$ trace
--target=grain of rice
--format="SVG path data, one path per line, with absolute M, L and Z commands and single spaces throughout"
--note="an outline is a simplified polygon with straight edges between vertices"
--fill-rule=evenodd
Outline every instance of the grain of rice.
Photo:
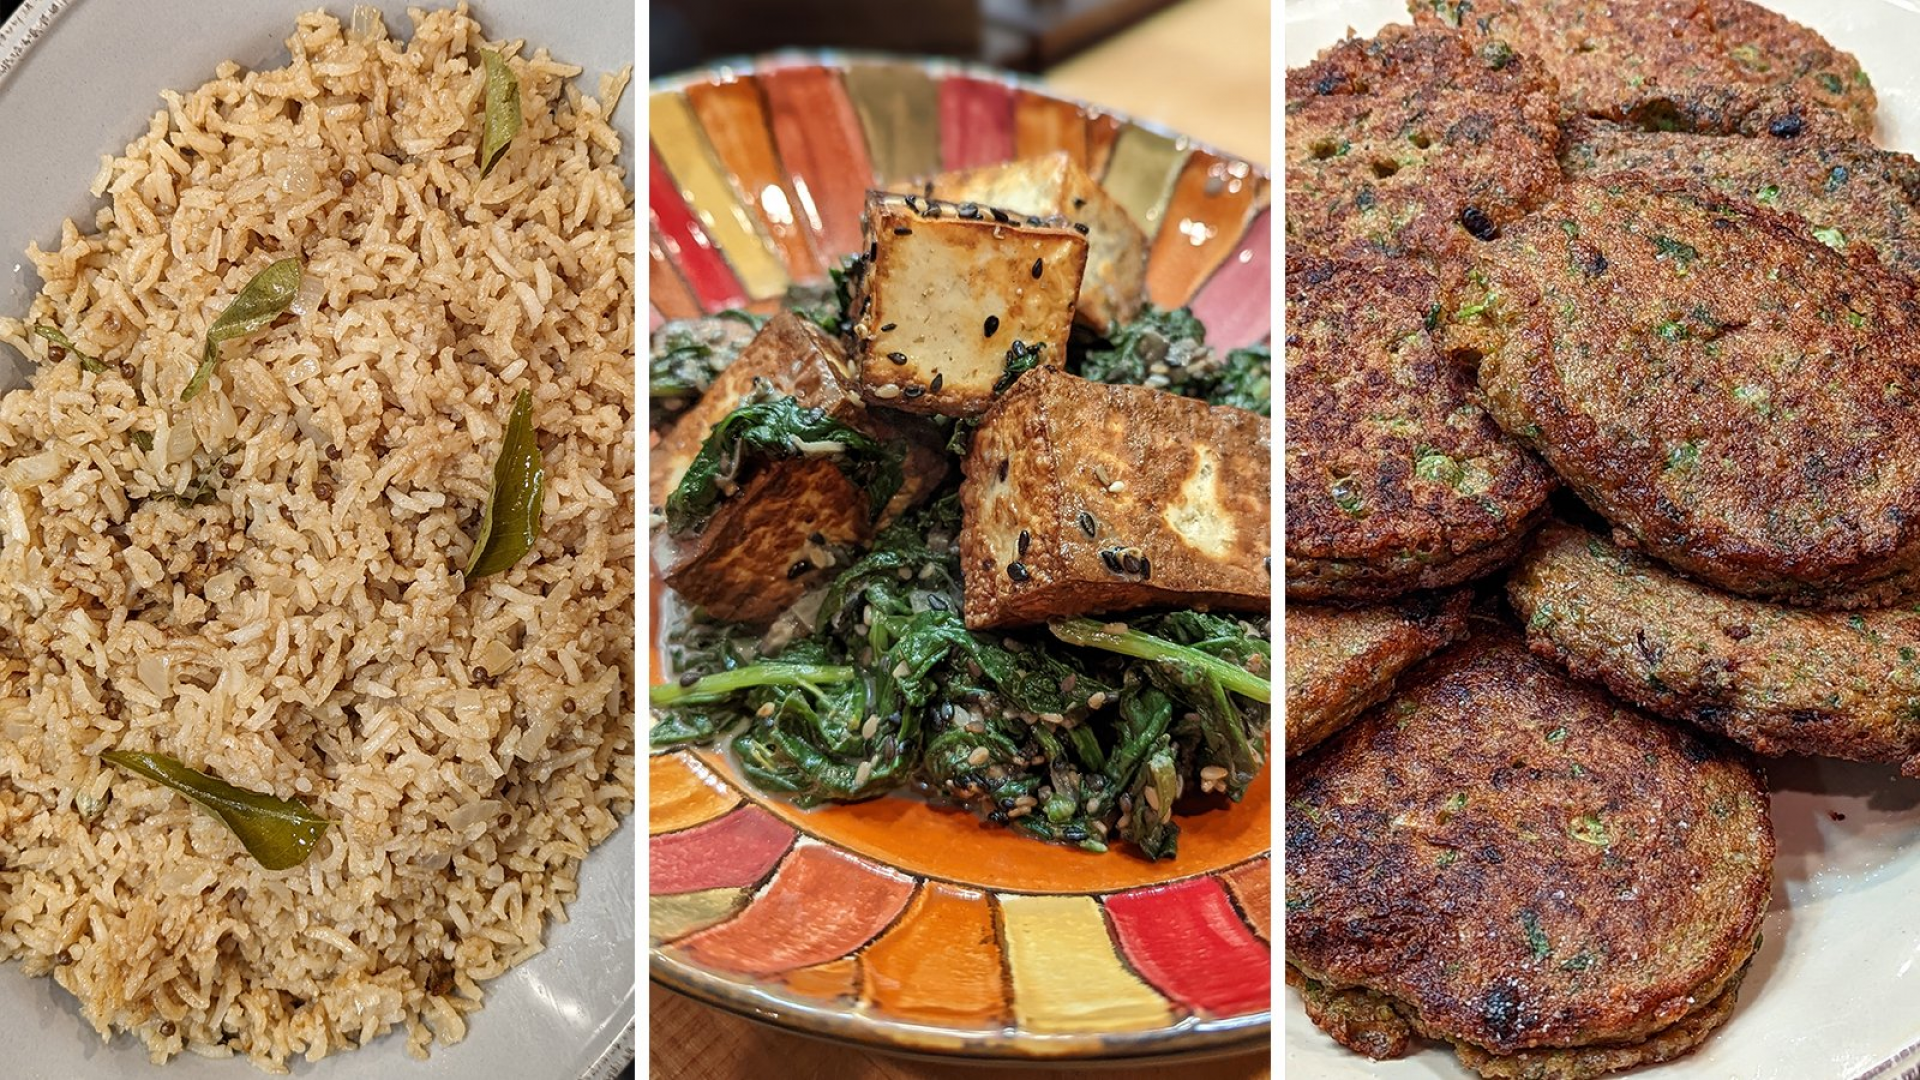
M 28 388 L 0 397 L 0 757 L 0 957 L 58 975 L 99 1033 L 133 1032 L 156 1062 L 183 1052 L 242 1055 L 275 1072 L 399 1029 L 415 1056 L 464 1036 L 486 981 L 539 950 L 545 927 L 577 894 L 581 860 L 633 808 L 634 207 L 607 112 L 545 51 L 507 57 L 520 82 L 525 125 L 485 183 L 477 179 L 481 29 L 463 7 L 419 16 L 410 42 L 318 13 L 300 18 L 285 69 L 252 72 L 224 63 L 205 87 L 173 94 L 123 156 L 105 160 L 93 188 L 108 205 L 31 256 L 44 286 L 23 319 L 0 318 L 0 342 L 34 357 L 33 324 L 68 326 L 116 373 L 86 376 L 74 361 L 42 366 Z M 169 790 L 103 766 L 97 754 L 111 748 L 161 751 L 246 788 L 298 796 L 337 822 L 303 866 L 268 873 L 199 808 Z M 513 569 L 469 584 L 462 577 L 513 394 L 529 387 L 547 467 L 542 537 Z M 307 265 L 301 309 L 226 350 L 206 394 L 178 404 L 208 323 L 267 262 L 295 254 Z M 193 507 L 165 498 L 211 481 L 210 502 Z

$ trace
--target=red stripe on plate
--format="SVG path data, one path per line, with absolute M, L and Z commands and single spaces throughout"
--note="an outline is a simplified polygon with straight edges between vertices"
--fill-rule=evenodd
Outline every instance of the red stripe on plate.
M 947 170 L 981 167 L 1011 160 L 1014 152 L 1014 94 L 1011 88 L 1002 84 L 966 76 L 950 76 L 940 83 L 940 115 L 943 164 Z
M 796 832 L 763 808 L 750 805 L 714 821 L 682 831 L 650 837 L 649 894 L 675 894 L 717 888 L 739 888 L 754 885 L 772 869 L 793 842 Z
M 791 176 L 800 211 L 816 234 L 816 250 L 836 265 L 838 256 L 859 252 L 864 246 L 861 222 L 866 192 L 874 185 L 874 171 L 860 119 L 836 69 L 814 66 L 774 66 L 759 71 L 757 78 L 768 105 L 768 118 L 780 158 Z
M 1235 1016 L 1264 1010 L 1270 1005 L 1270 951 L 1238 916 L 1221 884 L 1210 876 L 1110 896 L 1105 903 L 1122 951 L 1133 968 L 1163 994 L 1198 1012 L 1214 1016 Z
M 677 187 L 657 153 L 650 149 L 650 169 L 648 209 L 669 260 L 675 265 L 708 312 L 744 305 L 746 299 L 745 290 L 708 235 L 686 206 Z
M 1272 320 L 1270 229 L 1271 210 L 1263 210 L 1253 221 L 1239 245 L 1199 291 L 1190 308 L 1207 329 L 1207 343 L 1230 350 L 1254 344 L 1270 336 Z

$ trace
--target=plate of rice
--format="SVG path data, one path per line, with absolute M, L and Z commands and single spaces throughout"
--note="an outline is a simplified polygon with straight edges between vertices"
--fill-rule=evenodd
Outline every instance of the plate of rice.
M 497 2 L 413 11 L 398 3 L 308 10 L 311 0 L 221 9 L 128 2 L 28 0 L 0 31 L 0 153 L 12 164 L 0 221 L 0 458 L 0 1010 L 10 1025 L 7 1075 L 233 1077 L 259 1070 L 326 1076 L 607 1077 L 632 1060 L 633 924 L 634 373 L 631 4 Z

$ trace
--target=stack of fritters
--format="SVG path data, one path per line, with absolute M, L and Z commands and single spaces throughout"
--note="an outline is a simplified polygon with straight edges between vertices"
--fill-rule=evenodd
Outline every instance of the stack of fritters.
M 1685 1053 L 1727 1017 L 1766 904 L 1773 848 L 1764 787 L 1745 751 L 1889 762 L 1920 770 L 1920 235 L 1920 166 L 1873 143 L 1875 95 L 1856 61 L 1809 30 L 1743 0 L 1414 1 L 1415 25 L 1338 43 L 1288 77 L 1287 549 L 1289 710 L 1288 970 L 1316 1022 L 1345 1045 L 1376 1057 L 1402 1054 L 1416 1035 L 1452 1042 L 1467 1065 L 1488 1076 L 1588 1077 Z

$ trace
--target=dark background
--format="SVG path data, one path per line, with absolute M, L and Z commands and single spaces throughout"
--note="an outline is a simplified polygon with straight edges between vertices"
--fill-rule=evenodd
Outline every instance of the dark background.
M 782 48 L 835 48 L 958 57 L 1027 72 L 1039 72 L 1168 6 L 1176 0 L 917 0 L 910 4 L 895 0 L 653 0 L 648 4 L 651 34 L 648 78 L 665 75 L 723 57 L 754 54 Z

